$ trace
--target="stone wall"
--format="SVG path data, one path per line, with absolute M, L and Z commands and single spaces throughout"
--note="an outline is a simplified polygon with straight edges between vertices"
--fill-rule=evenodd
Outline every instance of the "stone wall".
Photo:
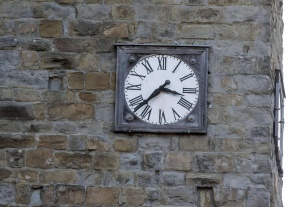
M 34 0 L 28 1 L 0 0 L 0 206 L 120 206 L 243 207 L 282 207 L 281 194 L 282 179 L 278 176 L 273 144 L 274 70 L 282 67 L 282 2 L 277 0 L 72 0 Z M 148 134 L 114 134 L 113 129 L 116 53 L 114 43 L 188 44 L 211 46 L 209 57 L 209 80 L 208 97 L 212 107 L 208 109 L 208 135 Z

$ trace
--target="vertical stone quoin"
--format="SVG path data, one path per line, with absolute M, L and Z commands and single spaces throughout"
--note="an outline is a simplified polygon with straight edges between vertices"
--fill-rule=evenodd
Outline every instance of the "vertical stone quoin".
M 102 206 L 221 207 L 279 207 L 283 206 L 281 195 L 282 179 L 278 173 L 273 141 L 275 69 L 282 69 L 282 35 L 283 31 L 282 10 L 283 0 L 165 0 L 144 1 L 140 0 L 56 0 L 20 1 L 0 1 L 0 206 Z M 207 114 L 208 134 L 140 133 L 117 133 L 113 132 L 115 96 L 118 78 L 116 71 L 117 53 L 114 43 L 172 45 L 209 45 L 208 106 Z

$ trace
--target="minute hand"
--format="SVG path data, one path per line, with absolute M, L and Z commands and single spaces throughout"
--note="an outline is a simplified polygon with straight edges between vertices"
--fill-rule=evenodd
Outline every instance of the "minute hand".
M 134 112 L 135 112 L 144 105 L 148 103 L 148 101 L 149 101 L 153 98 L 160 94 L 160 93 L 164 88 L 165 86 L 170 84 L 170 81 L 168 80 L 166 80 L 164 84 L 160 86 L 158 87 L 160 88 L 155 89 L 151 95 L 145 100 L 138 105 L 134 108 Z
M 184 96 L 184 95 L 177 92 L 173 90 L 171 90 L 167 88 L 163 88 L 162 91 L 165 92 L 174 94 Z

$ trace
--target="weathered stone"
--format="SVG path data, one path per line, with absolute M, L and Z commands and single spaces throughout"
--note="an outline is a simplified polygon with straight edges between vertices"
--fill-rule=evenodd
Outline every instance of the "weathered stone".
M 56 38 L 53 43 L 58 50 L 64 52 L 75 52 L 79 53 L 84 52 L 93 52 L 95 47 L 95 43 L 94 39 L 80 39 L 76 38 L 71 39 L 67 38 Z
M 9 134 L 11 135 L 0 134 L 0 138 L 1 140 L 0 144 L 0 148 L 22 148 L 33 147 L 35 143 L 35 139 L 34 136 L 30 135 L 22 134 L 23 135 L 17 134 L 18 135 L 14 134 L 15 135 Z
M 99 61 L 97 56 L 93 54 L 89 53 L 84 53 L 86 54 L 81 54 L 81 56 L 79 58 L 79 64 L 78 68 L 81 69 L 89 71 L 97 71 L 98 69 Z
M 68 80 L 68 88 L 71 89 L 83 89 L 84 87 L 84 74 L 80 72 L 72 72 L 74 73 L 69 73 L 67 74 Z
M 48 148 L 52 149 L 61 150 L 66 149 L 67 145 L 67 137 L 63 135 L 41 135 L 38 140 L 39 140 L 38 144 L 37 145 L 38 148 Z
M 111 51 L 114 47 L 115 40 L 113 39 L 115 38 L 96 38 L 98 39 L 94 39 L 96 40 L 95 51 L 96 52 L 111 52 Z
M 163 170 L 163 153 L 161 152 L 149 152 L 144 154 L 144 168 L 150 170 L 158 171 Z
M 99 170 L 117 170 L 120 164 L 120 159 L 117 154 L 109 153 L 96 153 L 94 157 L 94 164 L 93 162 L 94 169 Z
M 13 35 L 14 26 L 14 22 L 9 20 L 4 20 L 6 21 L 1 21 L 0 24 L 0 36 L 4 36 Z
M 139 154 L 135 153 L 125 153 L 127 154 L 122 154 L 120 160 L 120 169 L 123 170 L 141 170 L 141 156 Z
M 145 202 L 146 196 L 144 190 L 141 188 L 126 188 L 124 191 L 126 192 L 122 192 L 122 201 L 128 205 L 137 206 L 143 206 L 143 205 Z
M 41 37 L 45 37 L 56 38 L 61 37 L 63 33 L 63 26 L 61 21 L 57 21 L 53 20 L 54 21 L 48 20 L 42 20 L 40 23 L 40 33 Z
M 30 122 L 32 123 L 24 124 L 23 127 L 23 131 L 26 132 L 32 132 L 41 133 L 51 131 L 52 127 L 52 123 L 48 122 Z
M 0 130 L 2 133 L 7 132 L 19 132 L 19 134 L 22 130 L 22 124 L 17 121 L 13 120 L 14 121 L 6 120 L 0 120 Z
M 47 18 L 47 19 L 54 20 L 75 20 L 76 16 L 76 12 L 74 7 L 70 6 L 62 6 L 56 3 L 52 2 L 49 2 L 44 4 L 44 13 Z
M 22 120 L 30 120 L 34 119 L 34 114 L 33 105 L 29 104 L 19 104 L 12 102 L 1 102 L 0 105 L 0 117 L 9 119 Z
M 91 90 L 106 90 L 110 89 L 110 73 L 104 72 L 87 72 L 86 75 L 86 81 L 85 79 L 86 85 L 86 89 Z
M 159 179 L 155 174 L 155 172 L 139 171 L 136 173 L 137 181 L 136 181 L 138 185 L 138 186 L 145 187 L 153 187 L 158 185 Z
M 37 28 L 37 22 L 33 21 L 27 21 L 25 22 L 18 22 L 18 26 L 17 24 L 18 30 L 18 34 L 22 36 L 31 37 L 36 37 L 37 35 L 38 26 Z
M 93 186 L 98 186 L 102 184 L 106 178 L 106 177 L 105 173 L 101 172 L 94 172 L 87 170 L 89 171 L 78 171 L 77 176 L 77 180 L 76 184 L 78 185 Z M 109 174 L 111 174 L 110 172 Z M 110 180 L 109 178 L 108 180 Z
M 256 206 L 260 207 L 271 207 L 271 197 L 270 192 L 267 191 L 263 189 L 251 189 L 249 193 L 248 194 L 248 198 L 246 202 L 246 207 Z
M 170 24 L 168 21 L 168 23 L 164 23 L 156 24 L 156 30 L 155 30 L 158 37 L 167 38 L 172 38 L 176 37 L 176 36 L 178 29 L 178 25 L 174 24 Z
M 97 99 L 97 95 L 93 93 L 89 92 L 80 92 L 79 95 L 80 100 L 88 102 L 95 102 Z
M 22 68 L 33 69 L 38 69 L 39 63 L 39 56 L 37 52 L 33 51 L 23 51 L 21 52 L 22 62 Z
M 49 119 L 52 120 L 65 120 L 63 119 L 72 120 L 83 120 L 90 119 L 93 117 L 94 113 L 94 109 L 92 105 L 86 104 L 66 104 L 60 105 L 56 104 L 58 105 L 53 105 L 49 106 L 48 111 Z
M 179 35 L 181 38 L 196 39 L 200 39 L 198 38 L 205 39 L 214 39 L 216 34 L 215 33 L 215 29 L 213 26 L 209 25 L 200 25 L 188 24 L 182 26 Z
M 112 15 L 113 19 L 120 20 L 134 20 L 135 12 L 135 10 L 131 7 L 133 6 L 127 5 L 113 5 L 112 10 Z
M 57 185 L 56 188 L 56 201 L 57 203 L 66 204 L 79 205 L 83 205 L 83 204 L 85 200 L 85 190 L 84 186 L 62 185 Z
M 22 42 L 21 47 L 22 45 L 22 49 L 36 51 L 49 51 L 51 47 L 51 44 L 49 40 L 41 39 L 34 39 L 34 40 Z
M 54 203 L 55 199 L 55 190 L 54 186 L 43 186 L 43 188 L 41 192 L 41 199 L 43 203 Z
M 107 184 L 107 186 L 130 186 L 134 185 L 135 181 L 135 176 L 133 172 L 125 171 L 117 171 L 107 174 L 107 175 L 106 179 L 105 184 Z
M 165 168 L 169 170 L 186 171 L 188 171 L 192 169 L 192 157 L 190 153 L 180 152 L 171 152 L 167 154 L 166 159 Z
M 110 145 L 101 140 L 101 138 L 97 137 L 89 137 L 87 140 L 87 149 L 90 150 L 94 150 L 106 152 L 110 150 Z
M 181 186 L 185 185 L 185 174 L 180 172 L 163 172 L 161 177 L 160 180 L 160 184 L 171 187 Z
M 0 181 L 4 180 L 4 179 L 9 177 L 12 173 L 13 172 L 7 169 L 1 168 L 0 169 Z
M 84 4 L 77 6 L 78 15 L 78 19 L 81 20 L 97 20 L 95 21 L 109 20 L 109 16 L 111 12 L 111 7 L 112 6 L 108 5 L 97 4 L 83 5 Z
M 139 139 L 139 150 L 159 151 L 166 151 L 170 150 L 171 146 L 171 139 L 165 137 L 163 138 L 158 138 L 154 136 L 146 137 L 144 136 Z
M 19 183 L 33 183 L 38 181 L 38 176 L 39 172 L 38 171 L 28 170 L 24 170 L 17 172 L 17 176 Z
M 122 152 L 132 152 L 136 151 L 137 147 L 137 140 L 135 139 L 119 139 L 115 141 L 113 147 L 115 151 Z
M 144 38 L 151 38 L 153 36 L 154 30 L 154 24 L 151 22 L 139 22 L 137 26 L 135 27 L 137 27 L 137 31 L 136 33 L 139 37 Z
M 18 4 L 13 3 L 15 2 L 10 2 L 5 1 L 1 2 L 0 11 L 0 17 L 3 18 L 13 18 L 17 17 L 22 18 L 32 18 L 33 16 L 33 9 L 31 5 L 26 2 L 18 2 Z
M 26 166 L 34 168 L 43 168 L 41 169 L 47 168 L 51 168 L 53 164 L 53 151 L 51 150 L 29 150 L 31 151 L 27 151 L 26 162 Z
M 59 170 L 61 171 L 48 171 L 40 173 L 39 178 L 40 182 L 49 184 L 50 183 L 54 183 L 54 184 L 58 183 L 62 183 L 75 184 L 76 182 L 76 173 L 73 171 L 65 171 Z
M 0 71 L 9 71 L 17 69 L 20 60 L 20 56 L 19 52 L 15 51 L 0 51 Z M 0 40 L 1 42 L 1 38 Z
M 87 188 L 87 192 L 86 203 L 89 205 L 118 205 L 119 203 L 120 190 L 119 188 L 101 187 L 89 187 Z
M 11 184 L 9 184 L 1 183 L 0 186 L 0 205 L 8 205 L 12 203 L 15 203 L 16 199 L 16 197 L 15 186 Z
M 212 8 L 198 7 L 193 6 L 195 7 L 182 7 L 178 9 L 179 8 L 173 8 L 172 13 L 172 20 L 184 22 L 189 22 L 200 23 L 198 22 L 204 23 L 215 22 L 219 21 L 222 17 L 221 8 L 216 7 Z
M 195 188 L 183 187 L 177 187 L 169 188 L 171 187 L 168 187 L 164 188 L 164 198 L 166 202 L 167 205 L 180 206 L 191 206 L 196 204 L 196 195 Z
M 207 173 L 226 172 L 233 172 L 234 170 L 235 165 L 234 164 L 234 160 L 232 155 L 220 155 L 209 153 L 211 154 L 202 153 L 204 154 L 197 154 L 194 160 L 194 168 L 197 169 L 198 172 L 203 173 Z
M 98 22 L 81 21 L 79 22 L 71 22 L 70 27 L 70 32 L 71 36 L 99 36 L 100 34 L 100 30 L 102 26 L 102 23 Z
M 0 167 L 6 167 L 6 154 L 5 150 L 0 150 Z
M 21 168 L 25 166 L 25 151 L 20 149 L 21 150 L 15 149 L 9 149 L 11 150 L 7 150 L 6 157 L 7 165 L 12 168 Z
M 45 96 L 47 99 L 48 103 L 62 103 L 66 101 L 67 97 L 66 97 L 67 95 L 65 91 L 54 90 L 50 90 L 46 92 Z
M 128 25 L 125 23 L 116 23 L 118 24 L 111 23 L 107 23 L 103 25 L 103 37 L 110 37 L 108 38 L 117 37 L 121 37 L 125 38 L 128 37 L 129 33 L 128 32 Z
M 207 138 L 205 137 L 198 137 L 194 138 L 186 137 L 184 138 L 179 138 L 179 146 L 181 150 L 188 151 L 203 151 L 201 152 L 209 151 L 209 142 Z
M 17 203 L 25 204 L 29 204 L 30 203 L 30 199 L 31 189 L 29 185 L 27 184 L 17 184 L 16 189 L 16 199 Z
M 238 156 L 236 160 L 237 166 L 236 168 L 237 172 L 242 173 L 271 173 L 272 169 L 271 168 L 271 164 L 269 158 L 270 157 L 260 156 L 251 156 L 241 155 L 243 156 Z
M 191 174 L 191 173 L 186 175 L 186 184 L 189 185 L 205 187 L 213 187 L 219 185 L 222 179 L 222 177 L 218 174 L 209 174 L 203 173 Z
M 54 159 L 55 167 L 62 168 L 68 168 L 77 169 L 86 168 L 90 168 L 90 167 L 92 163 L 92 159 L 91 155 L 87 154 L 75 153 L 68 153 L 62 152 L 60 153 L 55 153 L 54 155 Z
M 82 151 L 86 149 L 87 147 L 87 142 L 86 144 L 87 137 L 84 135 L 72 135 L 69 137 L 68 144 L 68 150 L 75 151 Z
M 219 26 L 216 33 L 216 38 L 222 40 L 234 40 L 249 41 L 253 41 L 259 34 L 259 27 L 255 24 L 249 24 L 247 25 L 228 25 L 220 27 Z

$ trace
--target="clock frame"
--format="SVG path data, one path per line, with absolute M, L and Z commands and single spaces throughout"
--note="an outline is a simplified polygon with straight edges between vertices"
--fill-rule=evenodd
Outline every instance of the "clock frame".
M 208 65 L 208 46 L 188 46 L 152 45 L 139 45 L 117 44 L 116 85 L 115 121 L 114 130 L 116 132 L 138 132 L 161 133 L 207 133 L 207 87 Z M 164 124 L 153 124 L 141 119 L 128 105 L 128 100 L 126 101 L 125 97 L 126 79 L 131 70 L 134 68 L 139 61 L 156 55 L 157 56 L 165 55 L 163 56 L 173 57 L 183 62 L 193 71 L 194 75 L 198 82 L 199 88 L 197 102 L 193 105 L 193 109 L 185 116 L 182 119 L 175 122 Z M 157 85 L 161 85 L 161 81 L 155 84 Z

